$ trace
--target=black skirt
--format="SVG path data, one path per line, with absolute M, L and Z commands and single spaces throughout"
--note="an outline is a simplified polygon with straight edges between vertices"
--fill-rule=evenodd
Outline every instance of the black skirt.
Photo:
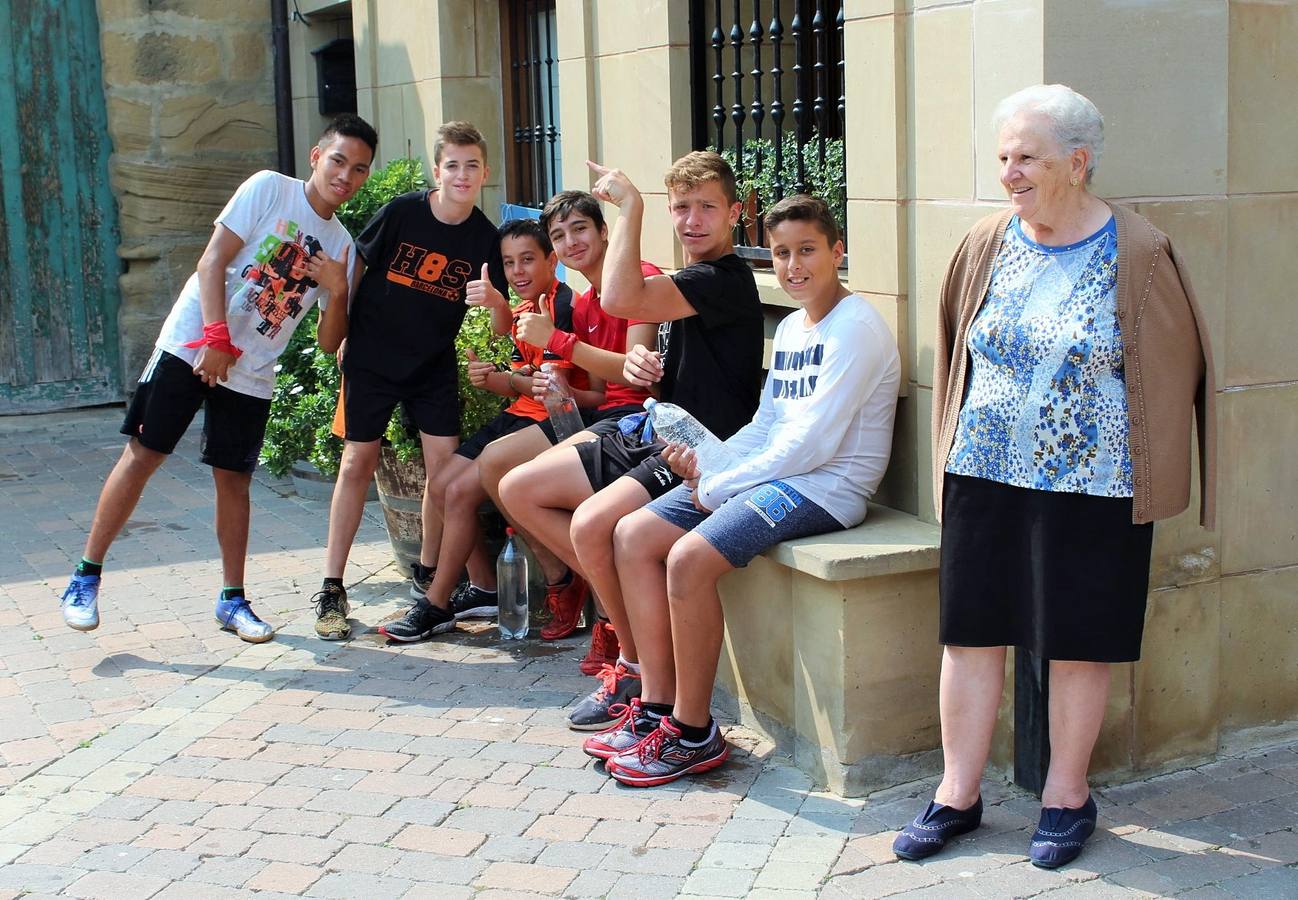
M 1021 488 L 983 479 L 947 473 L 944 478 L 940 582 L 940 643 L 968 647 L 1017 646 L 1048 659 L 1121 663 L 1139 659 L 1148 589 L 1153 524 L 1132 524 L 1132 500 Z

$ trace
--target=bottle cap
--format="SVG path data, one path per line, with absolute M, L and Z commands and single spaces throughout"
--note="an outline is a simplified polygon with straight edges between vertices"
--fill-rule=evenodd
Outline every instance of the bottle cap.
M 513 527 L 506 527 L 505 531 L 506 535 L 511 537 L 515 535 L 515 531 Z
M 653 408 L 658 402 L 655 398 L 651 397 L 647 397 L 644 401 L 643 406 L 646 410 L 652 410 Z

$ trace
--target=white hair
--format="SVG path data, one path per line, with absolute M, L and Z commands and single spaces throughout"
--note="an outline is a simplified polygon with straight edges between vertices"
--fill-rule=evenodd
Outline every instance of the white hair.
M 995 108 L 992 118 L 994 129 L 998 133 L 1007 122 L 1022 113 L 1033 112 L 1041 114 L 1049 120 L 1053 137 L 1067 154 L 1082 147 L 1088 151 L 1086 181 L 1090 182 L 1104 149 L 1103 118 L 1093 103 L 1083 95 L 1062 84 L 1042 84 L 1023 89 L 1001 100 Z

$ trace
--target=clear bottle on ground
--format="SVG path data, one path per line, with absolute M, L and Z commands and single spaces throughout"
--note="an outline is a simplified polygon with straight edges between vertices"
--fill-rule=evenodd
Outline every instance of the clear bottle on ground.
M 527 637 L 529 628 L 528 573 L 527 559 L 513 528 L 506 528 L 507 541 L 497 560 L 498 624 L 500 637 L 504 640 L 521 640 Z
M 547 410 L 558 441 L 562 441 L 583 430 L 584 426 L 579 410 L 562 368 L 552 363 L 545 363 L 540 367 L 548 382 L 548 386 L 543 402 Z
M 700 471 L 707 475 L 734 469 L 741 461 L 737 454 L 686 410 L 677 405 L 646 398 L 644 405 L 649 414 L 655 435 L 667 442 L 685 445 L 694 450 Z

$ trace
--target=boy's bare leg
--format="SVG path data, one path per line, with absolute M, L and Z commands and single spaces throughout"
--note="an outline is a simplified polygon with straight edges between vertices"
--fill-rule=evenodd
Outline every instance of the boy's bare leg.
M 636 636 L 633 630 L 635 623 L 628 618 L 614 555 L 614 530 L 620 520 L 638 510 L 651 499 L 646 489 L 632 478 L 621 477 L 580 505 L 572 515 L 571 539 L 581 570 L 602 601 L 603 607 L 617 634 L 623 659 L 634 664 L 639 660 Z M 573 453 L 575 465 L 581 469 L 580 461 Z M 580 477 L 585 483 L 586 477 L 583 469 Z
M 109 548 L 133 513 L 148 481 L 166 459 L 166 455 L 145 447 L 135 438 L 131 438 L 104 483 L 83 553 L 85 558 L 97 562 L 104 561 Z
M 564 564 L 582 574 L 586 574 L 573 547 L 570 528 L 574 510 L 592 496 L 593 492 L 581 461 L 574 449 L 565 445 L 551 449 L 532 461 L 510 471 L 501 480 L 499 490 L 501 501 L 509 516 L 528 534 L 532 535 Z
M 673 654 L 673 626 L 668 601 L 667 560 L 673 546 L 687 532 L 647 510 L 638 508 L 616 522 L 612 542 L 617 575 L 622 589 L 620 597 L 623 615 L 629 623 L 628 632 L 633 633 L 641 670 L 642 685 L 641 700 L 647 703 L 672 704 L 676 697 L 675 664 Z M 623 478 L 612 487 L 628 481 L 644 490 L 637 482 Z
M 706 539 L 695 533 L 687 533 L 673 545 L 667 557 L 667 587 L 676 684 L 673 717 L 678 723 L 705 728 L 710 720 L 710 704 L 724 631 L 724 616 L 717 588 L 719 578 L 734 567 Z
M 500 482 L 507 473 L 536 458 L 553 447 L 539 427 L 532 426 L 494 441 L 486 447 L 478 460 L 479 475 L 483 489 L 501 513 L 526 543 L 541 568 L 547 584 L 555 584 L 561 581 L 568 571 L 567 565 L 550 551 L 543 542 L 533 535 L 513 516 L 500 496 Z
M 495 572 L 482 545 L 482 537 L 477 515 L 478 509 L 485 497 L 478 474 L 476 461 L 452 454 L 444 462 L 433 483 L 433 489 L 442 497 L 443 527 L 436 573 L 426 595 L 430 602 L 445 609 L 450 607 L 449 601 L 462 569 L 467 565 L 471 583 L 486 590 L 494 590 L 496 586 Z
M 420 432 L 422 454 L 426 472 L 425 486 L 421 506 L 421 541 L 420 564 L 426 567 L 437 566 L 443 524 L 440 497 L 431 487 L 438 472 L 459 445 L 459 438 L 455 436 L 436 436 Z
M 324 574 L 325 578 L 342 578 L 349 553 L 355 538 L 363 512 L 366 494 L 379 460 L 380 440 L 363 442 L 345 441 L 339 470 L 331 500 Z
M 250 502 L 249 491 L 252 474 L 213 468 L 212 473 L 215 486 L 215 527 L 222 560 L 224 587 L 243 587 L 250 525 Z

